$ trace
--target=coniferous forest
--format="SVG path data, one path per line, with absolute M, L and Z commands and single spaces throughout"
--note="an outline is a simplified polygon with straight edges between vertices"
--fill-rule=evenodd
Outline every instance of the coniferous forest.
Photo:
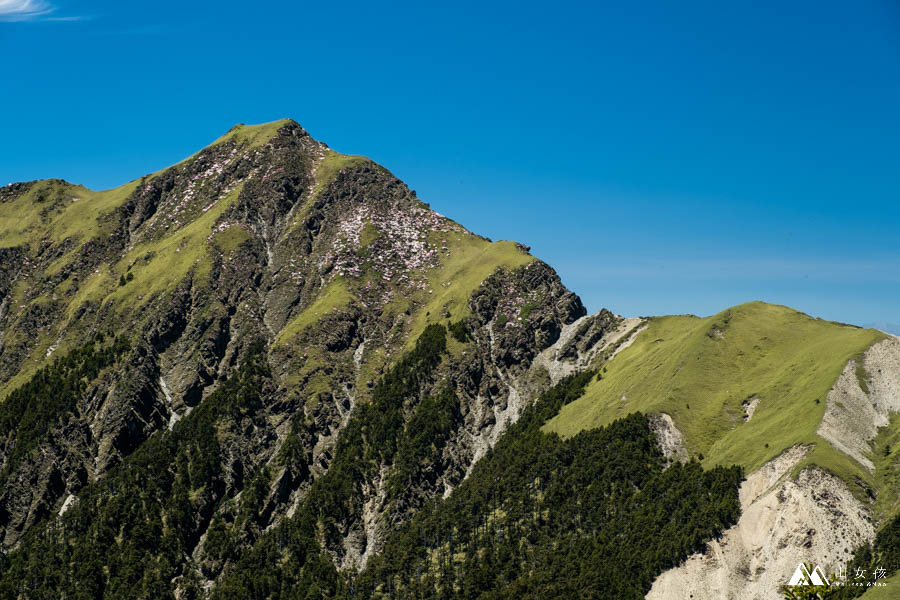
M 272 384 L 261 345 L 253 346 L 231 378 L 170 431 L 153 436 L 105 478 L 84 488 L 76 505 L 58 520 L 47 520 L 1 561 L 0 594 L 3 598 L 74 599 L 172 598 L 175 580 L 190 597 L 284 599 L 341 598 L 641 598 L 657 574 L 682 560 L 738 520 L 738 487 L 743 475 L 738 467 L 703 470 L 697 462 L 667 465 L 644 416 L 635 413 L 601 429 L 586 431 L 564 440 L 539 428 L 565 404 L 578 398 L 593 372 L 568 377 L 542 395 L 500 439 L 452 495 L 426 504 L 410 521 L 390 534 L 382 552 L 374 556 L 361 573 L 338 571 L 325 547 L 340 540 L 340 523 L 362 515 L 362 489 L 382 467 L 389 467 L 388 496 L 398 496 L 410 475 L 435 459 L 459 415 L 454 392 L 439 385 L 418 397 L 445 353 L 447 330 L 431 325 L 408 354 L 375 385 L 372 402 L 360 406 L 340 435 L 329 471 L 315 480 L 293 517 L 266 531 L 261 530 L 264 493 L 271 475 L 268 466 L 247 474 L 240 511 L 228 521 L 211 515 L 226 498 L 223 455 L 229 432 L 250 426 L 259 418 L 261 393 Z M 82 352 L 60 362 L 59 375 L 39 374 L 30 386 L 64 377 L 77 367 L 85 381 L 126 348 L 120 342 L 94 354 Z M 280 463 L 300 469 L 307 460 L 292 437 L 301 436 L 306 423 L 296 422 L 279 456 Z M 198 564 L 189 557 L 205 530 L 206 560 Z M 221 583 L 207 592 L 202 584 L 204 575 L 224 569 Z
M 5 482 L 9 473 L 24 456 L 35 449 L 51 428 L 59 424 L 76 409 L 77 402 L 84 394 L 90 382 L 94 380 L 103 369 L 110 366 L 129 349 L 128 341 L 122 336 L 107 341 L 102 334 L 98 334 L 92 342 L 71 351 L 65 356 L 42 368 L 23 386 L 15 390 L 0 405 L 0 442 L 10 448 L 0 474 L 0 486 Z
M 717 468 L 705 473 L 697 462 L 666 468 L 644 416 L 635 413 L 602 429 L 585 432 L 565 441 L 539 431 L 540 424 L 564 403 L 577 397 L 589 374 L 567 380 L 544 396 L 541 405 L 527 412 L 451 497 L 431 505 L 391 538 L 384 552 L 359 576 L 349 597 L 408 598 L 642 598 L 657 574 L 678 563 L 737 520 L 739 513 L 737 489 L 742 477 L 739 467 Z

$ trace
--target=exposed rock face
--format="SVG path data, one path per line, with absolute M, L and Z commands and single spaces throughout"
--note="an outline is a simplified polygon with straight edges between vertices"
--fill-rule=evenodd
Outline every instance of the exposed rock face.
M 601 351 L 616 343 L 635 320 L 619 318 L 605 309 L 596 314 L 582 317 L 564 327 L 556 341 L 540 353 L 535 362 L 548 372 L 552 382 L 556 383 L 563 377 L 588 367 L 599 356 Z
M 828 393 L 826 411 L 817 433 L 830 442 L 833 446 L 872 470 L 874 466 L 868 455 L 870 451 L 869 443 L 875 436 L 879 428 L 888 424 L 889 412 L 900 412 L 900 340 L 892 336 L 872 346 L 863 357 L 863 370 L 858 372 L 857 361 L 849 361 L 833 389 Z M 866 391 L 862 389 L 861 384 L 866 386 Z
M 742 409 L 744 413 L 744 422 L 749 422 L 752 418 L 762 398 L 756 396 L 744 401 L 742 404 Z
M 693 556 L 682 565 L 658 576 L 647 599 L 672 599 L 676 598 L 774 600 L 781 598 L 780 586 L 786 584 L 800 562 L 816 562 L 828 573 L 836 571 L 849 560 L 855 547 L 873 540 L 875 529 L 870 506 L 860 501 L 839 478 L 818 467 L 807 467 L 794 479 L 790 473 L 808 452 L 809 448 L 798 446 L 787 451 L 747 477 L 741 488 L 742 514 L 738 523 L 726 532 L 722 539 L 710 542 L 705 553 Z M 879 427 L 888 424 L 888 413 L 900 410 L 900 340 L 892 336 L 873 345 L 863 356 L 864 372 L 857 373 L 856 361 L 849 362 L 827 397 L 828 405 L 818 433 L 835 447 L 872 470 L 869 444 Z M 860 376 L 869 391 L 861 389 Z
M 405 520 L 429 498 L 448 493 L 551 378 L 534 359 L 553 346 L 556 364 L 570 371 L 584 366 L 591 351 L 619 325 L 608 311 L 588 318 L 580 299 L 564 287 L 551 267 L 528 256 L 524 247 L 498 253 L 497 263 L 461 293 L 462 302 L 434 307 L 435 277 L 458 254 L 474 246 L 489 250 L 493 245 L 432 211 L 388 171 L 366 159 L 336 155 L 289 120 L 265 137 L 241 128 L 181 164 L 100 197 L 107 204 L 88 215 L 83 232 L 60 225 L 80 203 L 99 201 L 94 193 L 61 181 L 20 183 L 0 189 L 0 202 L 41 202 L 46 215 L 41 242 L 0 249 L 0 391 L 7 394 L 41 366 L 102 334 L 127 336 L 130 349 L 91 381 L 74 408 L 63 412 L 22 461 L 6 464 L 18 441 L 16 429 L 0 432 L 0 463 L 6 483 L 0 491 L 0 543 L 13 548 L 27 531 L 71 509 L 83 488 L 100 479 L 153 436 L 167 435 L 241 364 L 253 344 L 262 343 L 273 377 L 256 416 L 220 433 L 222 482 L 198 494 L 193 525 L 199 531 L 192 557 L 211 586 L 225 563 L 205 556 L 206 527 L 218 516 L 230 521 L 240 514 L 250 480 L 267 465 L 270 471 L 256 530 L 261 531 L 293 513 L 314 480 L 330 468 L 335 442 L 357 405 L 368 401 L 375 380 L 412 344 L 423 323 L 460 321 L 469 333 L 468 341 L 446 357 L 438 377 L 459 399 L 458 421 L 441 454 L 400 496 L 387 502 L 384 473 L 365 489 L 363 517 L 343 524 L 344 540 L 327 548 L 339 566 L 360 567 L 379 548 L 387 529 Z M 277 458 L 289 436 L 297 459 L 285 466 Z M 456 270 L 444 285 L 466 279 Z
M 471 307 L 479 326 L 489 326 L 491 335 L 494 358 L 500 365 L 508 366 L 530 362 L 537 353 L 555 343 L 559 338 L 564 324 L 568 324 L 585 315 L 586 311 L 579 298 L 564 288 L 558 278 L 545 263 L 531 263 L 517 272 L 499 271 L 486 280 L 471 302 Z
M 649 421 L 651 429 L 656 437 L 663 454 L 669 463 L 676 462 L 687 462 L 689 458 L 687 451 L 684 446 L 683 434 L 677 429 L 671 416 L 665 413 L 654 414 L 649 416 Z
M 854 547 L 873 539 L 874 528 L 868 511 L 838 478 L 819 468 L 805 468 L 795 480 L 790 477 L 791 470 L 806 454 L 807 448 L 794 447 L 750 475 L 741 487 L 742 518 L 721 539 L 710 542 L 704 554 L 693 556 L 681 566 L 657 577 L 647 599 L 671 599 L 675 598 L 773 600 L 781 597 L 780 586 L 787 583 L 800 562 L 818 562 L 824 570 L 836 569 L 850 558 Z

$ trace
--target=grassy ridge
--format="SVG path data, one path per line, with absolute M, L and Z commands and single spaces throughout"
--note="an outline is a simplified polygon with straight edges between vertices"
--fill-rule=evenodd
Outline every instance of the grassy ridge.
M 367 157 L 352 155 L 345 155 L 329 150 L 321 162 L 317 166 L 315 181 L 312 197 L 316 197 L 323 189 L 337 177 L 340 172 L 347 168 L 365 163 L 370 161 Z
M 415 342 L 429 324 L 439 322 L 446 326 L 469 314 L 468 301 L 472 294 L 491 273 L 499 267 L 513 269 L 527 264 L 536 259 L 517 248 L 514 242 L 507 241 L 489 242 L 467 232 L 437 232 L 431 235 L 440 239 L 430 241 L 439 247 L 446 241 L 448 252 L 438 267 L 427 271 L 427 290 L 402 290 L 403 294 L 398 294 L 387 309 L 399 314 L 416 305 L 411 317 L 406 350 L 411 349 Z M 345 309 L 354 300 L 356 283 L 337 277 L 320 294 L 317 300 L 287 324 L 278 335 L 276 343 L 286 343 L 305 328 L 318 322 L 334 310 Z M 445 310 L 452 316 L 442 319 Z
M 450 315 L 445 325 L 469 314 L 468 302 L 472 294 L 491 273 L 499 267 L 514 269 L 532 262 L 534 257 L 518 249 L 515 242 L 507 241 L 489 242 L 467 232 L 434 232 L 429 241 L 439 248 L 446 245 L 450 254 L 443 258 L 440 267 L 428 272 L 428 286 L 432 293 L 423 293 L 424 305 L 413 319 L 409 339 L 415 341 L 430 321 L 434 321 L 446 310 Z
M 286 118 L 278 120 L 255 125 L 250 125 L 238 124 L 233 127 L 225 134 L 213 142 L 212 146 L 218 145 L 229 141 L 233 141 L 240 145 L 246 145 L 250 147 L 257 147 L 264 144 L 277 135 L 280 129 L 292 121 Z
M 216 202 L 213 207 L 173 233 L 160 239 L 138 244 L 124 255 L 114 268 L 114 275 L 133 273 L 134 283 L 114 288 L 104 299 L 104 303 L 108 301 L 117 302 L 120 306 L 132 309 L 145 303 L 154 295 L 172 289 L 193 269 L 195 278 L 202 279 L 208 276 L 212 264 L 212 260 L 207 239 L 219 217 L 235 202 L 243 188 L 243 182 Z
M 113 264 L 102 265 L 79 281 L 66 279 L 53 292 L 63 298 L 61 330 L 71 326 L 79 308 L 88 301 L 107 306 L 122 314 L 137 311 L 154 298 L 169 291 L 190 274 L 201 282 L 209 273 L 216 249 L 227 255 L 251 236 L 245 229 L 236 226 L 214 233 L 214 224 L 239 196 L 243 186 L 237 186 L 210 208 L 181 227 L 158 238 L 138 243 Z M 17 198 L 0 203 L 0 246 L 34 245 L 48 238 L 58 242 L 70 238 L 77 244 L 45 268 L 47 274 L 57 273 L 80 255 L 80 244 L 110 233 L 116 208 L 122 205 L 141 182 L 155 177 L 156 173 L 114 189 L 97 192 L 56 179 L 34 182 Z M 385 311 L 405 321 L 406 351 L 410 349 L 429 323 L 441 320 L 447 311 L 456 319 L 466 314 L 471 293 L 498 267 L 515 268 L 534 260 L 511 242 L 491 242 L 462 230 L 431 233 L 428 242 L 442 249 L 440 265 L 427 271 L 427 290 L 399 289 Z M 298 333 L 335 310 L 348 307 L 357 296 L 357 281 L 333 281 L 313 304 L 287 324 L 277 337 L 276 343 L 289 343 Z M 344 171 L 373 163 L 365 157 L 344 155 L 328 150 L 316 167 L 314 185 L 295 214 L 290 228 L 302 223 L 320 193 Z M 287 119 L 259 125 L 238 125 L 212 144 L 235 143 L 242 148 L 261 147 L 291 121 Z M 23 365 L 22 382 L 39 367 L 47 350 L 54 342 L 53 335 L 35 345 L 32 364 Z M 28 282 L 21 281 L 10 294 L 22 303 Z M 363 237 L 370 242 L 381 234 L 370 224 Z M 371 361 L 384 362 L 384 349 L 372 349 Z M 175 168 L 187 163 L 199 153 L 182 160 Z M 11 387 L 1 386 L 7 393 Z
M 340 154 L 329 149 L 315 168 L 315 177 L 312 190 L 307 196 L 302 206 L 295 210 L 291 223 L 287 229 L 290 230 L 300 227 L 304 222 L 316 200 L 325 188 L 336 179 L 339 174 L 345 169 L 371 162 L 368 158 L 361 156 Z
M 711 317 L 675 316 L 650 319 L 647 329 L 634 343 L 610 362 L 599 380 L 593 381 L 582 398 L 566 407 L 544 429 L 569 437 L 584 429 L 603 426 L 633 411 L 669 413 L 684 435 L 688 452 L 701 458 L 705 466 L 739 464 L 750 472 L 795 444 L 815 444 L 807 460 L 822 465 L 851 483 L 856 475 L 870 481 L 871 477 L 859 464 L 834 449 L 815 433 L 826 408 L 825 396 L 849 360 L 883 337 L 882 333 L 815 319 L 786 307 L 754 302 L 737 306 Z M 754 397 L 761 399 L 752 418 L 745 423 L 742 404 Z
M 110 190 L 96 191 L 58 179 L 35 181 L 27 191 L 13 201 L 0 203 L 0 247 L 12 247 L 48 236 L 58 242 L 70 237 L 83 241 L 105 234 L 102 217 L 124 203 L 141 181 L 137 179 Z M 261 146 L 277 135 L 279 129 L 289 123 L 290 118 L 257 125 L 237 125 L 210 146 L 232 141 L 242 146 L 252 148 Z M 172 166 L 182 165 L 198 155 L 201 150 Z M 151 178 L 172 167 L 168 167 L 147 176 Z
M 28 191 L 11 201 L 0 203 L 0 247 L 12 247 L 37 241 L 47 236 L 57 243 L 69 237 L 84 242 L 109 232 L 103 230 L 104 217 L 123 203 L 139 184 L 138 179 L 111 190 L 95 191 L 60 180 L 41 180 L 33 183 Z

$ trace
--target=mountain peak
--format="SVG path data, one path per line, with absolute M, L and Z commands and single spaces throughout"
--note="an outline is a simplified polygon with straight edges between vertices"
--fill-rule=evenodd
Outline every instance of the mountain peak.
M 95 191 L 53 180 L 42 183 L 13 185 L 0 193 L 0 237 L 3 245 L 24 252 L 35 280 L 19 269 L 0 282 L 0 292 L 18 284 L 17 305 L 28 306 L 42 295 L 56 298 L 53 309 L 73 316 L 86 306 L 99 307 L 128 319 L 141 319 L 141 313 L 187 285 L 209 294 L 209 283 L 250 268 L 265 302 L 266 334 L 280 344 L 322 317 L 320 299 L 333 309 L 361 306 L 366 310 L 399 310 L 397 322 L 383 325 L 393 336 L 387 345 L 403 346 L 443 314 L 458 319 L 469 312 L 470 295 L 498 268 L 517 269 L 535 260 L 523 248 L 511 242 L 490 242 L 431 210 L 402 181 L 366 157 L 338 154 L 314 139 L 295 120 L 283 119 L 255 125 L 237 124 L 217 140 L 181 162 L 111 190 Z M 19 354 L 0 368 L 0 376 L 40 366 L 58 332 L 35 340 L 23 338 Z M 43 281 L 38 275 L 53 262 L 53 277 Z M 517 329 L 518 319 L 504 327 L 510 333 Z M 40 256 L 30 256 L 31 248 L 42 248 Z
M 490 242 L 431 210 L 401 180 L 367 158 L 333 153 L 290 118 L 257 125 L 236 125 L 215 142 L 177 164 L 111 190 L 95 191 L 53 180 L 4 188 L 0 193 L 0 396 L 6 398 L 45 367 L 70 356 L 100 365 L 84 348 L 118 339 L 115 352 L 103 346 L 103 372 L 85 371 L 97 387 L 84 402 L 31 407 L 52 395 L 17 396 L 0 420 L 0 477 L 15 483 L 0 486 L 0 545 L 14 546 L 25 531 L 83 491 L 85 464 L 100 477 L 155 435 L 166 435 L 216 409 L 213 395 L 240 366 L 256 361 L 269 365 L 254 433 L 234 424 L 241 459 L 236 472 L 250 473 L 278 456 L 277 438 L 301 425 L 316 424 L 301 444 L 312 452 L 287 485 L 298 500 L 315 474 L 328 466 L 330 449 L 351 412 L 371 400 L 379 377 L 422 338 L 447 345 L 434 356 L 443 366 L 433 379 L 460 393 L 459 415 L 474 415 L 440 468 L 441 477 L 409 497 L 415 503 L 436 493 L 432 486 L 456 486 L 471 464 L 518 415 L 530 393 L 548 382 L 546 372 L 527 378 L 533 359 L 558 340 L 563 330 L 586 312 L 579 298 L 564 287 L 554 271 L 513 242 Z M 204 482 L 204 487 L 233 501 L 245 485 L 239 476 L 233 483 Z M 15 433 L 22 410 L 49 424 Z M 65 449 L 45 462 L 43 453 L 26 453 L 40 444 Z M 285 497 L 271 521 L 283 518 L 290 504 Z M 363 563 L 355 542 L 347 564 Z M 507 383 L 514 376 L 523 380 L 514 393 Z M 367 545 L 373 548 L 381 538 L 369 531 Z M 224 507 L 211 497 L 207 512 Z M 25 483 L 50 472 L 37 486 Z
M 226 133 L 214 142 L 213 146 L 229 141 L 234 141 L 240 143 L 248 143 L 252 147 L 260 146 L 277 137 L 283 137 L 287 138 L 294 137 L 310 137 L 308 132 L 295 120 L 287 118 L 254 125 L 247 125 L 243 123 L 239 123 L 230 128 Z

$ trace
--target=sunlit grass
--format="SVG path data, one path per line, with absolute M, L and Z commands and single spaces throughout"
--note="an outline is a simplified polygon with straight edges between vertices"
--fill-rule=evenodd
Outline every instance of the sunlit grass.
M 606 367 L 601 380 L 592 382 L 582 398 L 563 408 L 544 428 L 568 437 L 583 429 L 603 426 L 633 411 L 669 413 L 684 436 L 690 454 L 703 458 L 704 466 L 740 464 L 750 472 L 795 444 L 816 445 L 805 462 L 823 465 L 851 483 L 856 476 L 868 480 L 871 476 L 860 464 L 834 449 L 815 433 L 826 408 L 826 395 L 849 360 L 883 337 L 880 332 L 819 320 L 785 307 L 752 301 L 707 318 L 679 316 L 653 318 L 632 346 L 621 352 Z M 745 423 L 742 403 L 755 396 L 761 399 L 751 420 Z
M 276 344 L 287 343 L 306 328 L 320 320 L 335 310 L 345 307 L 349 304 L 352 298 L 345 279 L 338 277 L 330 282 L 319 294 L 315 301 L 299 314 L 286 324 L 278 334 L 275 341 Z

